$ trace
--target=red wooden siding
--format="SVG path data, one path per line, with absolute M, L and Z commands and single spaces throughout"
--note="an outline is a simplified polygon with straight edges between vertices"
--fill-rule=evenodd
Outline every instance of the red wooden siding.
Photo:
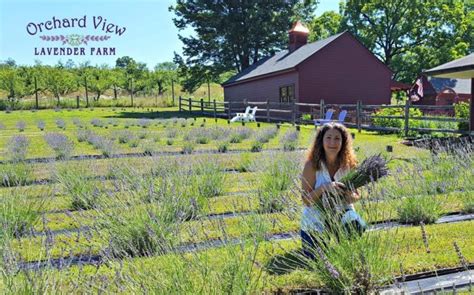
M 391 95 L 390 87 L 391 83 L 391 71 L 360 43 L 355 39 L 349 33 L 345 33 L 312 56 L 298 66 L 300 87 L 299 88 L 299 101 L 309 103 L 318 103 L 320 99 L 324 99 L 326 103 L 356 103 L 357 100 L 361 100 L 365 104 L 389 104 Z
M 258 79 L 233 85 L 225 86 L 224 89 L 224 93 L 225 101 L 242 101 L 246 98 L 249 101 L 264 101 L 268 100 L 276 102 L 279 102 L 279 87 L 294 84 L 295 86 L 295 97 L 298 101 L 299 84 L 298 86 L 298 73 L 295 71 L 294 71 L 270 77 Z

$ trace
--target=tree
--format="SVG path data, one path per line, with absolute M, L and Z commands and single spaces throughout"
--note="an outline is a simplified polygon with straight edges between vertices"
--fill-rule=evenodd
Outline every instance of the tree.
M 309 41 L 312 42 L 319 40 L 324 39 L 332 35 L 334 35 L 343 31 L 342 20 L 342 16 L 338 13 L 334 11 L 327 11 L 320 16 L 313 19 L 309 26 L 310 33 L 309 37 Z
M 8 92 L 7 96 L 8 100 L 12 101 L 19 98 L 23 97 L 26 93 L 25 84 L 24 78 L 20 74 L 18 68 L 11 66 L 7 64 L 0 64 L 0 88 Z
M 105 66 L 100 67 L 94 67 L 87 71 L 88 86 L 90 90 L 96 93 L 96 97 L 94 97 L 94 101 L 98 101 L 103 93 L 111 87 L 113 82 L 110 76 L 110 70 Z
M 51 67 L 47 66 L 49 67 L 45 67 L 46 71 L 45 76 L 46 74 L 46 89 L 50 91 L 57 99 L 57 104 L 60 105 L 60 96 L 68 93 L 77 89 L 77 83 L 75 75 L 69 71 L 64 69 L 59 66 Z
M 441 0 L 426 1 L 422 0 L 396 0 L 392 1 L 378 0 L 348 0 L 342 6 L 344 28 L 359 38 L 360 41 L 394 71 L 394 78 L 407 82 L 412 82 L 417 75 L 424 69 L 429 68 L 467 54 L 473 43 L 472 34 L 473 25 L 472 18 L 472 11 L 468 11 L 462 0 L 445 1 Z
M 154 71 L 151 75 L 151 81 L 152 89 L 155 84 L 158 88 L 158 95 L 162 95 L 166 89 L 165 87 L 171 84 L 171 81 L 177 79 L 177 67 L 174 63 L 170 62 L 164 62 L 156 65 Z
M 195 30 L 196 36 L 178 36 L 184 45 L 183 52 L 184 57 L 175 54 L 174 62 L 180 66 L 179 72 L 185 79 L 183 87 L 187 91 L 192 92 L 201 84 L 209 80 L 216 81 L 221 73 L 231 70 L 240 71 L 257 62 L 263 57 L 273 54 L 277 50 L 287 47 L 287 32 L 295 19 L 309 20 L 316 5 L 316 0 L 258 0 L 236 1 L 197 0 L 193 1 L 178 0 L 175 6 L 169 8 L 177 15 L 173 20 L 179 31 L 191 26 Z

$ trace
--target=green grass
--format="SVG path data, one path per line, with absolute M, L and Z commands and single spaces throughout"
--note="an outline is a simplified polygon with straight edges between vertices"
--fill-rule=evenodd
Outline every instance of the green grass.
M 247 152 L 223 154 L 194 154 L 183 156 L 155 156 L 26 164 L 31 173 L 26 177 L 30 182 L 44 179 L 55 180 L 56 169 L 78 170 L 88 186 L 100 188 L 105 195 L 97 200 L 97 209 L 67 211 L 73 209 L 73 194 L 56 182 L 46 185 L 33 185 L 10 188 L 0 187 L 0 201 L 11 205 L 13 191 L 21 194 L 23 207 L 27 208 L 40 201 L 42 205 L 41 211 L 65 211 L 45 213 L 43 219 L 36 216 L 32 226 L 38 231 L 73 229 L 83 226 L 92 226 L 90 233 L 59 234 L 49 240 L 44 236 L 19 238 L 11 240 L 9 245 L 21 260 L 31 261 L 78 254 L 99 253 L 109 245 L 111 232 L 97 226 L 103 223 L 107 215 L 140 214 L 153 206 L 165 204 L 159 198 L 155 201 L 143 199 L 147 183 L 161 178 L 161 173 L 171 167 L 194 167 L 198 161 L 217 163 L 222 168 L 251 171 L 243 173 L 226 173 L 221 189 L 218 179 L 198 201 L 201 214 L 252 211 L 256 214 L 223 219 L 179 221 L 173 243 L 183 243 L 232 238 L 261 241 L 265 235 L 299 230 L 301 201 L 298 192 L 286 180 L 284 188 L 277 177 L 292 177 L 283 173 L 271 173 L 269 161 L 278 161 L 280 152 L 254 153 Z M 304 269 L 292 270 L 276 276 L 266 267 L 279 256 L 290 257 L 300 246 L 299 238 L 287 241 L 252 243 L 242 248 L 228 247 L 191 254 L 129 259 L 125 257 L 121 263 L 114 261 L 98 268 L 87 266 L 82 269 L 71 267 L 60 272 L 53 270 L 34 274 L 39 285 L 47 281 L 58 291 L 72 288 L 71 281 L 76 281 L 83 289 L 89 281 L 98 292 L 100 284 L 109 284 L 112 289 L 124 286 L 123 292 L 155 291 L 159 288 L 172 291 L 172 286 L 181 285 L 174 291 L 191 292 L 205 279 L 209 282 L 203 290 L 213 293 L 224 290 L 273 290 L 320 286 L 322 281 L 318 273 Z M 432 156 L 429 151 L 403 145 L 395 135 L 379 135 L 369 132 L 355 133 L 354 145 L 359 161 L 370 155 L 380 153 L 391 158 L 389 165 L 392 174 L 373 186 L 360 190 L 363 200 L 356 204 L 356 209 L 369 222 L 400 218 L 399 209 L 409 198 L 440 204 L 440 214 L 462 211 L 471 208 L 474 189 L 470 176 L 474 167 L 471 154 L 458 158 L 444 154 Z M 79 118 L 87 124 L 94 118 L 105 120 L 113 117 L 119 125 L 106 128 L 88 127 L 99 135 L 113 135 L 114 131 L 127 130 L 138 135 L 145 131 L 149 134 L 135 147 L 117 143 L 119 153 L 144 152 L 143 141 L 150 141 L 156 150 L 181 151 L 185 143 L 182 133 L 177 132 L 173 145 L 166 145 L 166 131 L 162 124 L 152 124 L 146 128 L 131 126 L 125 130 L 125 122 L 137 122 L 143 117 L 169 118 L 181 115 L 174 109 L 159 109 L 157 114 L 141 109 L 96 109 L 92 110 L 74 110 L 0 113 L 0 120 L 7 128 L 0 134 L 0 160 L 5 159 L 5 145 L 11 136 L 21 134 L 28 136 L 31 142 L 28 158 L 55 156 L 42 137 L 45 132 L 62 132 L 76 142 L 75 155 L 102 153 L 86 143 L 77 143 L 72 118 Z M 426 226 L 431 252 L 427 254 L 422 241 L 419 227 L 397 229 L 393 237 L 398 243 L 397 254 L 389 258 L 394 261 L 400 260 L 407 274 L 442 267 L 456 266 L 457 260 L 452 244 L 456 240 L 468 262 L 474 261 L 474 250 L 468 239 L 472 234 L 472 221 L 463 223 Z M 287 196 L 281 212 L 263 213 L 261 196 L 248 190 L 263 191 L 267 187 L 272 195 L 283 194 Z M 308 148 L 314 136 L 314 126 L 302 126 L 298 140 L 298 148 Z M 282 149 L 280 137 L 293 127 L 283 123 L 277 136 L 264 145 L 264 150 L 269 148 Z M 195 151 L 216 150 L 221 141 L 211 140 L 206 144 L 194 144 Z M 253 137 L 228 146 L 229 150 L 250 150 Z M 186 183 L 182 184 L 186 196 L 199 191 L 199 184 Z M 86 178 L 112 175 L 118 176 L 119 190 L 113 184 L 114 180 L 90 180 Z M 207 118 L 205 126 L 227 127 L 227 121 Z M 200 127 L 204 118 L 197 118 L 193 126 L 175 127 L 181 131 Z M 60 131 L 54 122 L 57 117 L 66 120 L 66 131 Z M 15 129 L 15 123 L 20 120 L 27 122 L 27 128 L 22 133 Z M 295 158 L 295 163 L 304 159 L 304 151 L 284 154 Z M 35 123 L 38 119 L 46 122 L 46 131 L 39 131 Z M 22 286 L 22 274 L 8 277 Z M 385 150 L 386 145 L 392 145 L 394 152 L 388 154 Z M 246 124 L 253 130 L 258 130 L 256 124 Z M 0 288 L 9 282 L 0 280 Z M 272 124 L 262 123 L 262 129 Z M 119 233 L 121 228 L 116 226 L 115 232 Z M 290 174 L 300 173 L 300 168 Z M 24 277 L 26 283 L 32 280 Z M 256 263 L 251 256 L 256 255 Z

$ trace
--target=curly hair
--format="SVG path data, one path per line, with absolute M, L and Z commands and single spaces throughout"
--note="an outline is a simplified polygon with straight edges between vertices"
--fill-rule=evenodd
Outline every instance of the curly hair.
M 321 168 L 321 162 L 326 164 L 326 157 L 325 152 L 323 146 L 323 139 L 326 132 L 331 129 L 335 129 L 339 131 L 341 135 L 342 139 L 342 143 L 341 148 L 337 156 L 337 163 L 338 167 L 342 167 L 351 169 L 355 167 L 357 163 L 356 157 L 352 147 L 352 137 L 347 129 L 344 125 L 337 123 L 327 123 L 320 127 L 317 132 L 315 139 L 308 153 L 307 160 L 311 162 L 314 169 L 319 171 Z

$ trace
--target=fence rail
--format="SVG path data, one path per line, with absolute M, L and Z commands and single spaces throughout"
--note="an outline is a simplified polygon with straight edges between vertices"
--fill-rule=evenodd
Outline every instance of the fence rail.
M 364 130 L 394 132 L 403 132 L 406 138 L 410 131 L 427 132 L 436 132 L 466 134 L 472 134 L 471 130 L 467 131 L 465 130 L 441 128 L 416 128 L 410 125 L 410 120 L 425 121 L 464 123 L 469 124 L 469 120 L 457 118 L 437 116 L 410 116 L 410 109 L 416 109 L 428 111 L 433 110 L 451 112 L 454 110 L 454 106 L 437 106 L 413 105 L 408 101 L 403 105 L 365 105 L 360 101 L 355 104 L 325 104 L 323 99 L 319 104 L 292 102 L 294 103 L 282 103 L 270 101 L 257 101 L 253 102 L 245 100 L 241 101 L 232 101 L 218 102 L 214 101 L 195 100 L 179 97 L 179 111 L 211 116 L 230 119 L 238 113 L 243 112 L 247 106 L 257 106 L 256 118 L 268 122 L 290 122 L 294 124 L 313 123 L 312 118 L 324 118 L 325 114 L 328 109 L 342 110 L 347 110 L 349 119 L 345 120 L 344 124 L 348 126 L 357 128 L 359 131 Z M 377 126 L 373 124 L 373 119 L 403 120 L 402 127 L 387 127 Z M 385 109 L 399 109 L 403 115 L 377 115 L 376 111 Z

